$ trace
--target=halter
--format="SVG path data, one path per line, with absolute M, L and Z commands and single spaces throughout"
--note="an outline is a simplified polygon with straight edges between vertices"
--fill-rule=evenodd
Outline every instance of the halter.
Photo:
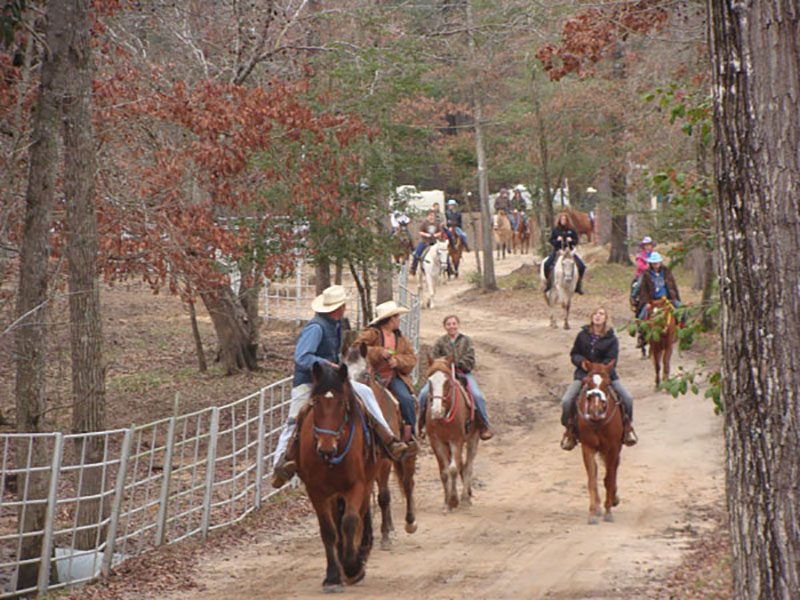
M 451 393 L 450 395 L 452 399 L 450 410 L 441 420 L 444 423 L 450 423 L 454 420 L 458 407 L 458 395 L 456 392 L 456 388 L 458 384 L 452 372 L 448 376 L 448 380 L 451 385 Z M 442 395 L 432 394 L 431 399 L 439 398 L 445 401 L 446 396 Z M 454 367 L 452 367 L 452 368 L 454 372 Z
M 315 440 L 318 435 L 331 435 L 338 441 L 346 424 L 351 421 L 349 418 L 349 411 L 346 407 L 342 422 L 337 430 L 330 430 L 314 426 Z M 354 438 L 355 430 L 355 420 L 352 419 L 348 441 L 341 454 L 332 458 L 327 461 L 330 465 L 336 465 L 342 462 L 349 452 Z M 361 423 L 366 445 L 369 445 L 370 441 L 369 433 L 359 403 L 355 400 L 356 413 Z
M 581 410 L 580 398 L 578 404 L 578 414 L 586 421 L 594 427 L 599 427 L 608 424 L 616 413 L 619 402 L 613 397 L 613 402 L 609 402 L 605 392 L 598 388 L 594 388 L 585 392 L 587 399 L 591 396 L 599 396 L 605 403 L 605 409 L 599 418 L 593 418 L 586 412 Z M 612 409 L 609 415 L 610 408 Z

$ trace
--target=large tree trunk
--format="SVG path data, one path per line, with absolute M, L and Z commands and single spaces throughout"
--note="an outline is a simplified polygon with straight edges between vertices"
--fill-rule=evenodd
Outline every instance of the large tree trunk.
M 549 246 L 545 232 L 550 231 L 554 224 L 553 197 L 550 179 L 549 154 L 549 147 L 546 127 L 541 115 L 541 104 L 539 98 L 539 93 L 536 83 L 536 72 L 535 67 L 532 73 L 532 95 L 534 112 L 537 123 L 537 132 L 539 145 L 541 165 L 541 173 L 540 192 L 539 196 L 543 203 L 543 210 L 537 211 L 537 221 L 542 234 L 539 240 L 539 250 L 543 257 L 549 254 Z
M 611 187 L 612 191 L 611 208 L 612 213 L 611 232 L 611 244 L 609 262 L 628 266 L 632 264 L 629 255 L 627 244 L 627 190 L 626 179 L 623 167 L 626 163 L 623 156 L 623 141 L 624 125 L 620 116 L 615 115 L 611 117 L 611 129 L 613 149 L 613 155 L 611 169 Z M 624 66 L 624 54 L 622 44 L 616 43 L 612 51 L 613 61 L 613 78 L 621 83 L 626 77 Z
M 734 595 L 740 599 L 797 599 L 800 581 L 800 387 L 800 229 L 800 130 L 797 126 L 800 109 L 800 53 L 797 36 L 800 18 L 795 3 L 787 0 L 764 0 L 757 2 L 708 1 L 714 74 L 716 178 L 720 262 L 722 351 L 722 394 L 725 410 L 727 496 L 733 557 Z
M 219 344 L 219 359 L 227 376 L 244 370 L 257 371 L 256 348 L 251 345 L 247 320 L 247 313 L 229 286 L 221 285 L 213 290 L 201 292 L 200 296 L 212 320 Z
M 70 24 L 71 41 L 64 65 L 66 93 L 63 100 L 66 216 L 67 226 L 67 253 L 69 268 L 69 293 L 72 383 L 72 428 L 74 433 L 101 431 L 105 428 L 105 390 L 99 289 L 97 271 L 98 244 L 95 205 L 95 156 L 93 136 L 91 102 L 93 69 L 89 15 L 89 0 L 65 0 L 60 3 Z M 103 466 L 88 467 L 78 474 L 80 497 L 88 498 L 103 493 Z M 76 520 L 79 528 L 102 521 L 100 498 L 81 500 Z M 102 437 L 92 437 L 85 442 L 76 440 L 77 452 L 83 451 L 85 463 L 102 463 L 104 442 Z M 104 538 L 102 530 L 88 528 L 77 532 L 76 546 L 81 549 L 95 548 Z M 110 504 L 104 501 L 103 505 L 107 513 Z
M 36 433 L 45 430 L 44 418 L 46 409 L 46 352 L 49 342 L 47 319 L 49 298 L 48 263 L 50 246 L 49 233 L 52 217 L 58 160 L 59 105 L 62 92 L 63 79 L 59 77 L 69 41 L 69 25 L 60 2 L 48 6 L 47 44 L 49 51 L 45 53 L 41 68 L 41 82 L 36 111 L 30 162 L 24 229 L 21 247 L 19 292 L 16 312 L 18 320 L 16 331 L 16 426 L 19 433 Z M 46 506 L 29 502 L 47 498 L 48 476 L 46 471 L 32 474 L 18 482 L 18 499 L 28 501 L 20 529 L 24 533 L 43 529 Z M 21 439 L 17 448 L 16 464 L 40 467 L 50 464 L 49 449 L 45 443 L 34 444 L 29 458 L 27 443 Z M 38 534 L 22 538 L 19 561 L 41 556 L 42 538 Z M 37 582 L 39 565 L 34 563 L 20 565 L 17 589 L 35 586 Z

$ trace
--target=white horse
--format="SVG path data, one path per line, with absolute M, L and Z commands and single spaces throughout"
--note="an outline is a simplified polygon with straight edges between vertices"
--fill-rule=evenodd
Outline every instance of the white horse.
M 429 298 L 427 304 L 430 309 L 434 307 L 433 301 L 439 281 L 446 276 L 448 261 L 448 248 L 449 242 L 446 238 L 443 240 L 437 241 L 428 251 L 420 263 L 420 268 L 418 274 L 419 280 L 418 293 L 421 304 L 424 304 L 423 299 L 423 289 L 425 283 L 427 286 Z
M 557 303 L 565 309 L 564 324 L 564 329 L 570 329 L 568 318 L 573 295 L 577 286 L 578 278 L 577 264 L 573 256 L 575 250 L 566 248 L 558 251 L 552 267 L 553 283 L 549 291 L 544 292 L 544 297 L 550 309 L 550 323 L 552 328 L 557 328 L 555 316 L 555 307 Z M 546 279 L 543 260 L 540 269 L 540 278 L 546 285 Z

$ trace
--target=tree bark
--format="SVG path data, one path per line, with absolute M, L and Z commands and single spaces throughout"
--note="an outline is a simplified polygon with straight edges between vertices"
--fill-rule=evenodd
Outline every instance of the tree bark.
M 19 293 L 16 311 L 18 322 L 16 330 L 16 426 L 19 433 L 37 433 L 45 430 L 44 418 L 46 407 L 46 350 L 48 346 L 47 315 L 49 311 L 49 289 L 48 266 L 50 246 L 49 233 L 52 219 L 58 160 L 59 113 L 63 82 L 60 74 L 69 42 L 69 25 L 58 2 L 48 6 L 47 49 L 42 60 L 40 89 L 37 105 L 31 151 L 23 237 L 21 248 Z M 46 500 L 48 478 L 47 471 L 32 473 L 18 483 L 18 500 Z M 27 443 L 21 439 L 17 448 L 17 464 L 41 467 L 50 464 L 50 450 L 45 443 L 34 443 L 30 457 Z M 27 504 L 20 530 L 24 533 L 43 529 L 46 504 Z M 42 538 L 38 534 L 22 538 L 19 561 L 41 556 Z M 38 563 L 20 565 L 17 589 L 35 586 L 38 578 Z
M 252 371 L 258 370 L 255 350 L 250 343 L 246 312 L 229 286 L 221 285 L 215 289 L 201 292 L 200 296 L 212 320 L 219 344 L 218 355 L 226 375 L 231 375 L 245 369 Z
M 611 227 L 611 244 L 609 262 L 628 266 L 632 264 L 629 255 L 627 244 L 627 187 L 623 165 L 627 163 L 623 158 L 622 138 L 624 126 L 620 116 L 613 115 L 610 120 L 613 149 L 613 156 L 611 170 L 611 187 L 612 191 L 611 208 L 612 212 Z M 622 82 L 626 76 L 624 68 L 624 53 L 621 43 L 616 43 L 612 51 L 613 61 L 613 79 Z
M 541 165 L 541 180 L 540 184 L 541 190 L 539 197 L 543 199 L 543 211 L 537 211 L 537 219 L 540 229 L 543 233 L 540 237 L 539 250 L 543 256 L 547 256 L 549 252 L 548 238 L 544 233 L 552 229 L 554 222 L 553 199 L 549 165 L 549 147 L 546 127 L 541 115 L 541 104 L 538 89 L 535 83 L 536 69 L 532 73 L 532 97 L 535 117 L 537 124 L 537 133 L 539 145 Z
M 315 258 L 315 286 L 317 295 L 322 294 L 325 289 L 331 286 L 330 267 L 330 263 L 327 257 L 317 255 Z
M 795 4 L 786 0 L 765 0 L 747 3 L 709 0 L 709 35 L 712 51 L 713 73 L 718 241 L 720 250 L 721 321 L 723 358 L 721 375 L 725 420 L 727 497 L 733 559 L 734 597 L 740 599 L 795 599 L 800 589 L 800 482 L 800 352 L 800 254 L 800 130 L 796 125 L 800 110 L 800 50 L 797 37 L 800 17 Z
M 195 304 L 193 300 L 188 302 L 193 339 L 195 343 L 196 351 L 198 359 L 198 367 L 200 372 L 205 373 L 207 370 L 207 363 L 197 322 Z
M 64 169 L 66 209 L 72 381 L 72 429 L 74 433 L 102 431 L 105 426 L 105 391 L 99 287 L 97 271 L 98 243 L 95 207 L 95 158 L 91 103 L 93 70 L 89 13 L 89 0 L 63 0 L 64 16 L 71 25 L 69 49 L 64 61 L 65 93 L 62 106 L 64 121 Z M 79 496 L 86 498 L 103 493 L 103 466 L 86 467 L 77 477 L 80 482 Z M 80 527 L 99 523 L 104 515 L 100 514 L 101 505 L 108 511 L 109 503 L 95 498 L 81 500 L 76 523 Z M 88 465 L 102 462 L 104 443 L 103 437 L 92 437 L 85 440 L 76 440 L 76 450 L 84 453 L 84 460 Z M 104 538 L 103 532 L 90 528 L 77 532 L 76 546 L 81 549 L 95 548 Z

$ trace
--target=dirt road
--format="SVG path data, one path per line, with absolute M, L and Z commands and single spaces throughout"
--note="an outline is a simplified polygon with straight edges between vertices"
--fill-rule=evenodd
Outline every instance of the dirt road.
M 710 525 L 711 515 L 724 495 L 721 420 L 713 415 L 710 401 L 691 396 L 676 399 L 652 389 L 652 367 L 639 359 L 631 337 L 620 333 L 621 353 L 618 371 L 634 397 L 639 445 L 623 450 L 619 478 L 621 504 L 615 510 L 615 523 L 587 524 L 589 502 L 580 450 L 565 452 L 557 447 L 562 432 L 558 399 L 573 375 L 567 356 L 578 327 L 601 299 L 590 294 L 578 298 L 572 331 L 550 329 L 541 298 L 530 305 L 504 301 L 505 295 L 462 294 L 469 287 L 463 282 L 448 284 L 440 293 L 436 309 L 423 311 L 422 340 L 431 344 L 442 332 L 441 319 L 454 311 L 462 318 L 462 331 L 474 338 L 479 366 L 475 374 L 487 397 L 496 437 L 480 447 L 475 467 L 476 489 L 472 507 L 443 512 L 443 495 L 434 458 L 425 444 L 417 477 L 417 516 L 420 530 L 410 536 L 399 527 L 391 551 L 372 550 L 364 582 L 346 589 L 347 598 L 455 598 L 579 598 L 584 599 L 653 598 L 652 578 L 678 564 L 690 538 Z M 166 600 L 241 600 L 253 598 L 319 598 L 326 564 L 314 517 L 292 531 L 268 534 L 257 543 L 203 559 L 197 580 L 200 589 L 169 595 Z M 518 255 L 497 263 L 498 275 L 506 274 L 524 262 Z M 615 306 L 611 314 L 626 315 L 626 306 Z M 470 254 L 462 273 L 472 271 Z M 395 508 L 395 523 L 402 523 L 399 508 Z

